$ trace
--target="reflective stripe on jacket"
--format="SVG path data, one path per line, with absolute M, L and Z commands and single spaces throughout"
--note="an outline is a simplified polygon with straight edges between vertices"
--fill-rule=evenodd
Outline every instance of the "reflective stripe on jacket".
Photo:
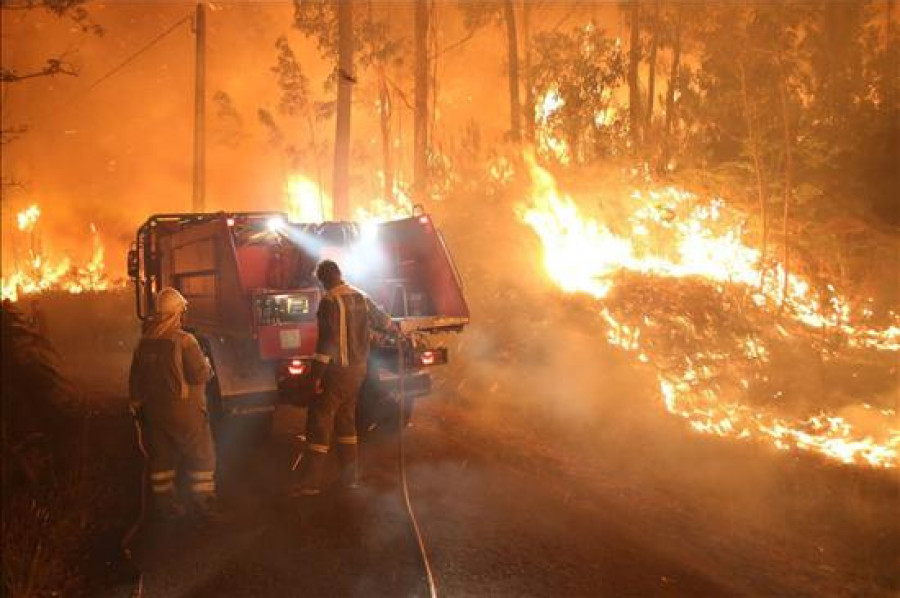
M 331 363 L 342 366 L 364 365 L 367 361 L 370 339 L 370 329 L 387 330 L 391 325 L 391 320 L 365 293 L 347 284 L 341 284 L 328 291 L 320 302 L 317 313 L 318 331 L 315 359 L 323 363 Z

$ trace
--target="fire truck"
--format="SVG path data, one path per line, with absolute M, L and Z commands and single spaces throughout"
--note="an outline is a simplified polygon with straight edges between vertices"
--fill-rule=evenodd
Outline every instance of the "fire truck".
M 342 267 L 346 281 L 365 292 L 393 318 L 400 334 L 374 338 L 368 376 L 360 398 L 361 415 L 372 421 L 379 415 L 373 404 L 396 404 L 401 391 L 407 401 L 430 394 L 431 382 L 430 368 L 447 362 L 447 349 L 438 342 L 444 332 L 461 332 L 470 319 L 459 276 L 441 234 L 428 214 L 418 208 L 411 217 L 382 223 L 327 222 L 321 223 L 295 223 L 279 212 L 156 214 L 141 225 L 128 256 L 128 273 L 134 284 L 137 316 L 143 320 L 152 314 L 155 294 L 167 285 L 178 289 L 188 301 L 187 323 L 211 361 L 215 373 L 207 388 L 207 403 L 214 428 L 226 421 L 254 420 L 268 427 L 279 401 L 303 405 L 312 391 L 309 375 L 317 337 L 316 310 L 324 292 L 314 277 L 314 268 L 320 259 L 332 258 Z

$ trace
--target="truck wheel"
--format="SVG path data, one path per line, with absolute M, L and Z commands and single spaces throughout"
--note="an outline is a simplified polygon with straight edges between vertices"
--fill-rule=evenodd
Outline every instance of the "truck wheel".
M 209 418 L 210 426 L 214 440 L 218 443 L 221 437 L 223 423 L 225 419 L 221 396 L 218 384 L 215 377 L 207 383 L 206 392 L 206 405 Z

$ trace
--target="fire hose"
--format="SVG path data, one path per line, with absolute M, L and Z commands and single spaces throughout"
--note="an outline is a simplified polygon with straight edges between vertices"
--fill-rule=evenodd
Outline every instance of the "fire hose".
M 437 598 L 437 591 L 435 581 L 426 547 L 412 504 L 408 486 L 405 455 L 404 431 L 406 427 L 405 416 L 406 395 L 405 390 L 405 357 L 402 336 L 398 335 L 397 349 L 398 355 L 398 402 L 399 406 L 398 413 L 399 420 L 398 443 L 399 464 L 401 487 L 406 510 L 417 542 L 420 557 L 426 576 L 430 598 Z

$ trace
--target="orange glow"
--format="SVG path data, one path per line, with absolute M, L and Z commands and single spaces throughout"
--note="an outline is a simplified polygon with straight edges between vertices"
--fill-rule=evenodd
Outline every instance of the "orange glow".
M 287 212 L 290 220 L 294 222 L 319 223 L 333 218 L 333 203 L 331 198 L 313 181 L 302 175 L 290 175 L 286 184 Z
M 792 273 L 785 278 L 784 265 L 776 263 L 766 274 L 760 268 L 760 252 L 742 240 L 743 216 L 728 208 L 722 199 L 705 200 L 685 191 L 670 187 L 645 192 L 633 191 L 623 234 L 615 234 L 606 223 L 582 216 L 573 198 L 560 193 L 552 176 L 529 158 L 533 192 L 529 202 L 519 207 L 519 217 L 535 231 L 542 240 L 545 271 L 555 285 L 567 293 L 582 293 L 601 300 L 608 298 L 616 285 L 616 275 L 625 272 L 667 278 L 695 278 L 714 285 L 720 292 L 727 288 L 745 288 L 756 308 L 775 313 L 784 302 L 781 315 L 800 330 L 821 331 L 842 335 L 850 347 L 889 352 L 900 352 L 900 327 L 896 323 L 880 330 L 853 323 L 849 302 L 829 285 L 829 298 L 823 301 L 806 278 Z M 725 397 L 711 382 L 726 369 L 745 363 L 759 365 L 769 362 L 768 348 L 759 340 L 748 336 L 739 355 L 697 354 L 669 355 L 641 339 L 662 325 L 646 313 L 630 322 L 615 316 L 605 303 L 600 303 L 600 314 L 608 327 L 607 341 L 635 354 L 640 361 L 656 367 L 661 396 L 668 411 L 685 419 L 694 431 L 720 436 L 763 441 L 781 450 L 796 449 L 814 452 L 843 463 L 889 468 L 898 466 L 900 428 L 895 410 L 866 409 L 865 426 L 846 417 L 822 412 L 807 418 L 785 417 L 771 407 L 746 405 Z M 689 365 L 676 373 L 664 365 L 678 358 Z M 776 323 L 776 329 L 783 337 L 793 334 Z M 740 386 L 747 391 L 751 383 L 742 379 Z
M 406 218 L 410 217 L 413 213 L 413 206 L 409 197 L 400 185 L 395 183 L 393 192 L 395 199 L 393 202 L 383 198 L 377 198 L 369 202 L 369 206 L 357 208 L 354 213 L 354 220 L 364 223 L 384 222 L 394 220 Z
M 36 205 L 32 205 L 25 210 L 17 214 L 17 223 L 20 231 L 28 232 L 32 231 L 40 216 L 40 208 Z
M 75 265 L 67 255 L 55 260 L 45 255 L 37 241 L 36 231 L 41 213 L 40 209 L 36 204 L 17 214 L 18 229 L 27 236 L 29 246 L 27 267 L 17 267 L 10 276 L 0 279 L 0 288 L 4 300 L 16 301 L 23 295 L 31 295 L 49 291 L 59 291 L 77 294 L 87 291 L 98 291 L 124 286 L 124 281 L 111 281 L 107 276 L 105 262 L 105 252 L 94 223 L 90 225 L 93 248 L 91 259 L 83 265 Z
M 560 164 L 567 165 L 571 162 L 571 152 L 567 142 L 554 136 L 549 125 L 550 120 L 554 113 L 566 104 L 556 88 L 552 88 L 545 93 L 536 107 L 536 143 L 541 155 L 549 155 L 556 159 Z

